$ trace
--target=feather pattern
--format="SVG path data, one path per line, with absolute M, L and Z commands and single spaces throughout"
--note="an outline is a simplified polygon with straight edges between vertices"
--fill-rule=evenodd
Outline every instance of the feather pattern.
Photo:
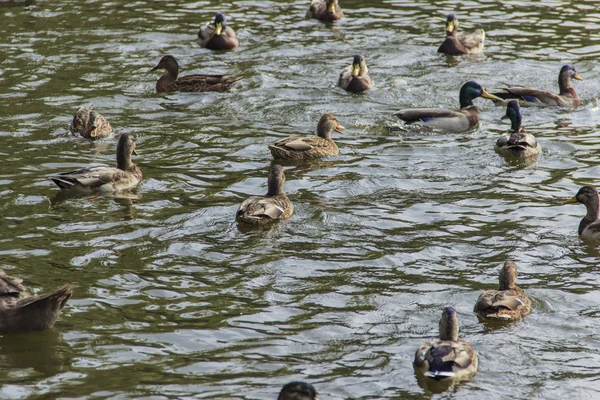
M 506 114 L 503 119 L 509 118 L 511 121 L 511 131 L 502 135 L 497 141 L 495 147 L 495 151 L 499 154 L 505 157 L 528 157 L 535 156 L 541 153 L 541 146 L 533 135 L 526 132 L 522 125 L 522 115 L 519 102 L 515 100 L 508 101 Z
M 354 56 L 353 64 L 345 68 L 341 73 L 338 82 L 338 86 L 343 89 L 350 92 L 357 93 L 367 90 L 373 87 L 373 82 L 368 72 L 364 55 L 358 54 Z
M 239 46 L 239 42 L 233 29 L 226 24 L 225 18 L 222 13 L 217 13 L 213 22 L 208 23 L 199 30 L 198 35 L 198 42 L 201 47 L 207 48 L 213 50 L 228 50 L 233 49 Z
M 103 115 L 92 110 L 93 106 L 91 103 L 91 105 L 80 107 L 74 116 L 70 126 L 70 131 L 74 134 L 79 133 L 83 138 L 94 140 L 108 137 L 112 132 L 112 128 L 110 124 Z

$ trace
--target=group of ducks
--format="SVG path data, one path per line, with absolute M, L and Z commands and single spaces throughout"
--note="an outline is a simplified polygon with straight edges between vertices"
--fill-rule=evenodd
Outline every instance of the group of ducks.
M 511 130 L 496 141 L 495 150 L 506 157 L 530 157 L 541 153 L 541 148 L 535 137 L 523 130 L 521 106 L 543 106 L 578 107 L 580 102 L 571 80 L 582 80 L 572 65 L 564 65 L 560 71 L 558 81 L 560 92 L 556 94 L 545 90 L 509 85 L 497 93 L 490 93 L 477 83 L 470 80 L 461 87 L 459 95 L 460 109 L 420 108 L 400 110 L 396 115 L 407 124 L 416 124 L 447 132 L 466 132 L 480 123 L 479 111 L 473 103 L 474 98 L 482 97 L 507 106 L 504 118 L 511 120 Z M 10 277 L 0 269 L 0 333 L 18 332 L 47 329 L 53 325 L 73 291 L 66 285 L 51 294 L 36 296 L 31 295 L 18 278 Z M 461 379 L 472 375 L 477 371 L 478 359 L 476 351 L 465 340 L 458 338 L 458 323 L 456 311 L 448 306 L 443 311 L 439 324 L 439 339 L 425 343 L 417 349 L 414 359 L 414 368 L 427 377 L 439 380 L 448 378 Z M 120 137 L 117 147 L 117 167 L 95 166 L 62 173 L 50 178 L 60 189 L 88 193 L 109 193 L 135 188 L 142 181 L 142 172 L 132 161 L 132 154 L 137 155 L 133 134 L 125 133 Z M 517 320 L 531 312 L 531 302 L 523 290 L 516 285 L 516 264 L 508 260 L 500 270 L 499 289 L 485 291 L 477 300 L 474 311 L 480 319 Z M 268 147 L 274 159 L 305 161 L 322 157 L 339 155 L 339 149 L 331 137 L 332 132 L 343 133 L 344 129 L 333 113 L 325 113 L 317 124 L 317 136 L 292 136 L 278 140 Z M 285 176 L 283 168 L 275 163 L 271 169 L 265 196 L 252 196 L 241 204 L 236 214 L 237 221 L 243 224 L 260 225 L 292 217 L 293 205 L 283 191 Z M 165 69 L 166 73 L 159 78 L 156 84 L 156 92 L 188 92 L 227 91 L 243 77 L 232 75 L 214 75 L 200 74 L 179 77 L 179 64 L 173 56 L 165 55 L 152 70 Z M 446 38 L 437 51 L 451 55 L 474 54 L 483 52 L 485 32 L 480 29 L 471 34 L 458 32 L 458 20 L 454 14 L 449 14 L 446 21 Z M 214 50 L 228 50 L 237 47 L 239 43 L 234 30 L 228 26 L 224 14 L 218 13 L 213 21 L 202 27 L 198 33 L 198 42 L 203 47 Z M 112 132 L 112 127 L 103 115 L 93 110 L 91 106 L 83 106 L 76 112 L 70 127 L 71 131 L 92 140 L 108 137 Z M 578 202 L 586 205 L 587 213 L 579 225 L 579 233 L 582 238 L 600 239 L 599 202 L 598 193 L 594 187 L 585 186 L 568 203 Z M 364 56 L 357 54 L 350 65 L 341 72 L 338 83 L 339 87 L 354 93 L 362 92 L 373 87 Z M 328 21 L 338 20 L 344 16 L 337 0 L 313 0 L 305 17 Z M 283 387 L 278 400 L 301 400 L 316 399 L 316 391 L 312 385 L 302 382 L 291 382 Z

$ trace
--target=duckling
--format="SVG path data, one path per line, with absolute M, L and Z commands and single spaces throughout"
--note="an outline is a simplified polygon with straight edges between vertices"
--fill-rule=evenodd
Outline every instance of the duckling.
M 70 130 L 73 134 L 78 133 L 84 138 L 94 140 L 108 137 L 112 132 L 112 127 L 103 115 L 92 110 L 93 105 L 91 103 L 90 105 L 79 108 L 72 121 L 70 126 Z
M 347 91 L 355 93 L 362 92 L 371 88 L 373 84 L 372 80 L 368 72 L 368 69 L 366 65 L 365 58 L 363 55 L 358 54 L 354 56 L 353 64 L 345 68 L 341 73 L 339 79 L 338 86 Z
M 598 220 L 599 212 L 599 197 L 596 188 L 589 186 L 584 186 L 577 192 L 576 196 L 567 201 L 565 204 L 579 203 L 585 204 L 587 212 L 585 217 L 581 221 L 579 225 L 578 232 L 582 239 L 592 240 L 596 240 L 600 239 L 600 221 Z
M 134 188 L 142 181 L 142 172 L 135 164 L 131 162 L 131 154 L 137 154 L 133 134 L 126 133 L 121 136 L 117 146 L 117 167 L 97 166 L 90 167 L 63 173 L 50 178 L 60 189 L 69 190 L 74 190 L 82 192 L 95 192 L 104 193 L 115 192 Z
M 310 7 L 306 14 L 306 18 L 312 18 L 324 21 L 332 22 L 340 19 L 343 17 L 343 13 L 339 5 L 338 0 L 312 0 Z
M 499 278 L 499 288 L 496 290 L 488 290 L 480 295 L 474 308 L 474 311 L 480 319 L 518 320 L 527 315 L 531 312 L 531 302 L 525 291 L 516 285 L 517 271 L 516 263 L 508 260 L 500 271 Z
M 217 75 L 199 74 L 184 76 L 178 78 L 179 68 L 177 60 L 172 55 L 167 55 L 162 57 L 157 66 L 150 70 L 165 69 L 168 73 L 161 76 L 156 83 L 156 92 L 171 92 L 175 91 L 190 92 L 204 92 L 211 91 L 222 92 L 227 91 L 242 78 L 241 76 L 229 75 Z
M 4 271 L 0 269 L 0 334 L 46 330 L 52 327 L 58 318 L 62 309 L 72 295 L 72 291 L 68 285 L 64 285 L 51 294 L 33 295 L 22 285 L 22 279 L 9 276 Z
M 310 384 L 305 382 L 295 381 L 284 385 L 280 393 L 279 392 L 278 400 L 318 400 L 317 395 L 315 388 Z
M 292 136 L 278 140 L 273 144 L 268 146 L 274 159 L 307 160 L 327 156 L 334 156 L 339 154 L 339 150 L 336 144 L 331 138 L 331 132 L 335 131 L 341 134 L 345 128 L 339 124 L 334 113 L 325 113 L 318 122 L 317 131 L 318 136 Z
M 450 55 L 477 54 L 482 53 L 484 48 L 485 34 L 484 29 L 478 29 L 472 33 L 466 33 L 462 32 L 458 33 L 458 21 L 456 18 L 455 14 L 452 13 L 447 15 L 446 28 L 446 38 L 438 49 L 438 53 L 444 53 Z
M 495 147 L 495 151 L 499 154 L 506 157 L 527 157 L 536 156 L 541 153 L 541 147 L 539 143 L 533 135 L 526 132 L 522 126 L 522 113 L 518 101 L 512 100 L 507 103 L 506 114 L 501 119 L 511 119 L 511 131 L 502 135 L 497 141 Z
M 584 80 L 577 72 L 573 65 L 567 64 L 560 69 L 558 80 L 559 90 L 559 95 L 546 90 L 532 88 L 514 85 L 509 85 L 500 92 L 491 93 L 501 99 L 500 101 L 495 101 L 496 104 L 501 105 L 507 100 L 515 99 L 518 100 L 521 106 L 554 106 L 575 108 L 580 106 L 581 103 L 575 89 L 572 85 L 572 79 L 579 80 Z
M 480 85 L 473 81 L 469 81 L 461 87 L 459 96 L 460 102 L 460 110 L 455 110 L 436 108 L 418 108 L 401 110 L 395 115 L 401 119 L 407 124 L 412 124 L 414 123 L 438 129 L 444 131 L 456 133 L 464 132 L 469 130 L 476 126 L 480 120 L 479 109 L 473 104 L 473 100 L 478 97 L 494 100 L 498 100 L 498 98 L 490 94 Z
M 268 180 L 268 191 L 266 195 L 250 197 L 241 204 L 236 214 L 236 221 L 256 225 L 265 224 L 277 220 L 290 218 L 293 213 L 293 205 L 283 191 L 283 186 L 285 182 L 285 177 L 283 167 L 279 165 L 273 165 Z
M 478 362 L 478 357 L 473 347 L 464 340 L 458 338 L 458 322 L 455 310 L 451 307 L 445 307 L 439 323 L 440 335 L 439 339 L 432 342 L 427 342 L 420 346 L 416 352 L 413 364 L 417 370 L 424 374 L 424 376 L 432 379 L 439 380 L 450 378 L 457 380 L 461 380 L 469 377 L 477 372 Z
M 214 22 L 207 24 L 200 29 L 198 33 L 198 41 L 201 47 L 207 48 L 213 50 L 229 50 L 238 46 L 239 42 L 233 29 L 226 24 L 224 13 L 218 12 L 215 17 Z

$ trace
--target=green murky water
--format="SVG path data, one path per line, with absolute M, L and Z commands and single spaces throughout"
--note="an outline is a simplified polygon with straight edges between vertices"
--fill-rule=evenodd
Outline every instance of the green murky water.
M 584 206 L 561 206 L 582 184 L 597 184 L 600 171 L 597 94 L 600 89 L 600 15 L 594 2 L 538 1 L 405 2 L 341 0 L 347 17 L 333 26 L 302 19 L 309 1 L 112 1 L 64 0 L 1 4 L 0 47 L 0 266 L 37 290 L 50 291 L 68 281 L 76 292 L 52 332 L 0 337 L 0 398 L 147 398 L 274 399 L 282 384 L 297 378 L 315 383 L 322 399 L 430 398 L 418 385 L 411 364 L 415 348 L 436 333 L 442 306 L 452 305 L 458 310 L 462 333 L 480 352 L 480 369 L 476 378 L 455 388 L 450 398 L 553 398 L 598 396 L 600 369 L 598 250 L 583 244 L 575 233 Z M 509 127 L 499 119 L 504 111 L 481 100 L 483 124 L 473 133 L 445 135 L 390 132 L 386 127 L 397 122 L 392 109 L 413 106 L 458 106 L 458 88 L 471 78 L 492 89 L 506 80 L 555 90 L 558 71 L 566 62 L 575 64 L 585 81 L 575 83 L 583 104 L 577 111 L 549 109 L 525 110 L 524 126 L 540 139 L 544 152 L 534 164 L 524 168 L 508 165 L 492 151 L 496 137 Z M 249 194 L 263 194 L 271 157 L 265 145 L 284 135 L 313 132 L 323 112 L 335 112 L 347 133 L 337 137 L 341 155 L 308 165 L 288 165 L 286 191 L 296 207 L 294 217 L 267 230 L 240 232 L 233 221 L 236 206 Z M 92 144 L 69 135 L 66 128 L 76 108 L 92 102 L 119 132 L 134 132 L 141 155 L 135 159 L 146 176 L 135 196 L 59 200 L 48 175 L 92 163 L 113 164 L 116 138 Z M 499 265 L 510 257 L 518 262 L 521 282 L 533 298 L 534 312 L 521 323 L 495 329 L 481 325 L 471 311 L 479 291 L 495 286 Z M 231 93 L 155 95 L 156 73 L 148 72 L 164 54 L 175 54 L 184 73 L 229 71 L 246 77 Z M 444 15 L 455 10 L 464 28 L 484 27 L 488 35 L 486 55 L 449 60 L 435 52 L 444 35 Z M 218 54 L 197 47 L 196 30 L 221 9 L 240 37 L 240 49 Z M 336 88 L 338 74 L 357 51 L 365 54 L 376 88 L 362 95 L 350 95 Z

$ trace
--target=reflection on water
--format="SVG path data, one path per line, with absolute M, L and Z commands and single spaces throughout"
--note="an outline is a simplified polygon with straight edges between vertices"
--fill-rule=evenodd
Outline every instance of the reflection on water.
M 480 366 L 476 379 L 453 387 L 448 395 L 469 398 L 594 397 L 600 376 L 598 249 L 580 241 L 575 233 L 584 208 L 562 205 L 584 184 L 596 185 L 600 170 L 598 127 L 600 16 L 591 2 L 475 2 L 468 5 L 445 1 L 343 0 L 346 18 L 332 25 L 304 19 L 307 1 L 196 3 L 139 1 L 127 3 L 66 1 L 0 2 L 6 18 L 0 31 L 5 57 L 0 67 L 0 246 L 1 264 L 43 292 L 69 281 L 75 293 L 52 332 L 0 338 L 3 397 L 173 397 L 273 399 L 288 380 L 309 380 L 325 399 L 360 398 L 430 398 L 434 394 L 421 388 L 410 364 L 419 343 L 436 336 L 440 309 L 451 304 L 459 314 L 461 333 L 479 352 Z M 458 89 L 472 79 L 491 89 L 512 82 L 556 91 L 557 71 L 570 62 L 586 80 L 575 85 L 583 105 L 577 110 L 524 109 L 524 125 L 540 142 L 544 152 L 530 165 L 513 165 L 494 153 L 494 142 L 509 127 L 499 120 L 506 110 L 480 100 L 482 125 L 467 134 L 439 134 L 401 126 L 393 111 L 409 107 L 458 107 Z M 240 231 L 234 221 L 235 210 L 247 196 L 266 193 L 265 178 L 272 161 L 266 145 L 289 134 L 312 134 L 323 112 L 334 112 L 347 130 L 336 138 L 341 156 L 303 164 L 286 164 L 286 192 L 295 206 L 294 216 L 267 229 Z M 116 141 L 123 132 L 135 133 L 144 180 L 136 192 L 127 195 L 72 197 L 58 191 L 46 177 L 95 163 L 114 165 Z M 533 313 L 518 323 L 493 329 L 478 322 L 471 309 L 480 291 L 497 286 L 497 269 L 507 258 L 518 261 L 520 281 L 534 301 Z M 176 56 L 186 74 L 232 72 L 245 77 L 230 93 L 154 93 L 157 76 L 148 71 L 164 53 Z M 481 27 L 487 31 L 486 54 L 474 57 L 449 57 L 435 53 L 444 36 L 445 15 L 454 10 L 466 31 Z M 109 120 L 117 135 L 92 145 L 66 131 L 76 108 L 90 103 Z M 241 41 L 238 50 L 213 53 L 196 45 L 197 30 L 222 10 Z M 339 73 L 355 53 L 365 54 L 375 88 L 354 96 L 336 87 Z

